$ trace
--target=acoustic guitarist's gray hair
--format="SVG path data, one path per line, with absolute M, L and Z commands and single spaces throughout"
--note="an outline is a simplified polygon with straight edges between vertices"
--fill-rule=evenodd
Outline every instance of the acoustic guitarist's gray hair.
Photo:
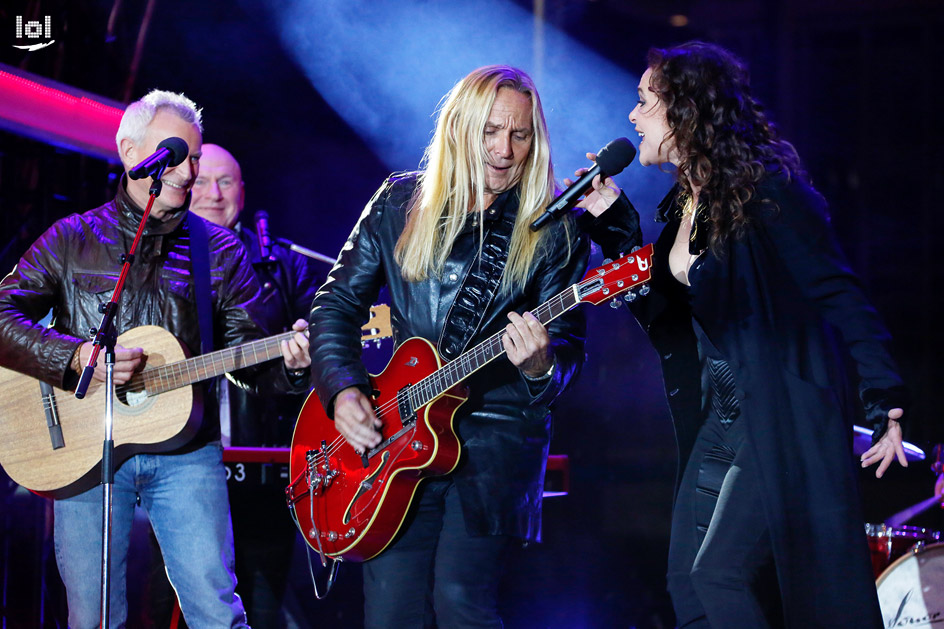
M 203 133 L 202 118 L 202 110 L 189 98 L 182 93 L 177 93 L 154 89 L 141 99 L 130 104 L 126 109 L 122 117 L 116 136 L 116 141 L 119 151 L 122 139 L 129 138 L 136 146 L 143 143 L 146 129 L 159 110 L 170 110 L 186 122 L 196 125 L 199 130 Z

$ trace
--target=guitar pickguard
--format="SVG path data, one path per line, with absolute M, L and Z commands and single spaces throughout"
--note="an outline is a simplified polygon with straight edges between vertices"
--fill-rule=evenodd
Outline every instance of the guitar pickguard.
M 116 387 L 114 410 L 116 414 L 131 417 L 135 417 L 150 412 L 157 402 L 157 398 L 149 395 L 146 389 L 131 388 L 127 384 L 122 386 Z
M 128 392 L 125 397 L 126 404 L 130 407 L 137 407 L 147 402 L 148 394 L 146 390 L 141 390 L 143 391 Z

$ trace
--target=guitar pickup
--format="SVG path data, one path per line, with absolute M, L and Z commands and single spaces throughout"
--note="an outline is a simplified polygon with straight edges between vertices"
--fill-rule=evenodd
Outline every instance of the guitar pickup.
M 413 384 L 409 384 L 397 392 L 397 398 L 398 412 L 402 427 L 412 426 L 416 420 L 416 413 L 409 399 L 409 391 Z

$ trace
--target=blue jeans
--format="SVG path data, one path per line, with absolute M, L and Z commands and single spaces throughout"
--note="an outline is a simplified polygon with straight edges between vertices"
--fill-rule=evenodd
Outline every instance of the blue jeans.
M 244 607 L 235 590 L 233 537 L 221 445 L 215 442 L 189 453 L 170 455 L 148 454 L 137 455 L 124 462 L 116 472 L 113 493 L 110 598 L 110 625 L 114 628 L 124 627 L 128 613 L 126 592 L 127 562 L 134 508 L 138 499 L 146 511 L 162 551 L 169 579 L 177 593 L 185 620 L 192 629 L 215 627 L 247 627 Z M 67 593 L 71 629 L 89 629 L 100 626 L 101 584 L 102 489 L 100 485 L 75 497 L 55 501 L 55 546 L 57 562 Z

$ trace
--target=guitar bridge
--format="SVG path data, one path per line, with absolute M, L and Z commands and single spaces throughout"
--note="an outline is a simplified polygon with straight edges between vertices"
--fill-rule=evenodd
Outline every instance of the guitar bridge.
M 63 435 L 56 402 L 56 395 L 52 386 L 45 382 L 40 382 L 41 395 L 52 447 L 55 450 L 65 446 Z
M 290 508 L 303 498 L 319 496 L 330 486 L 334 478 L 338 475 L 339 471 L 330 467 L 330 461 L 326 452 L 326 445 L 323 440 L 321 449 L 309 450 L 306 454 L 306 466 L 285 490 L 287 504 Z M 319 460 L 323 455 L 324 473 L 319 473 L 318 468 Z

